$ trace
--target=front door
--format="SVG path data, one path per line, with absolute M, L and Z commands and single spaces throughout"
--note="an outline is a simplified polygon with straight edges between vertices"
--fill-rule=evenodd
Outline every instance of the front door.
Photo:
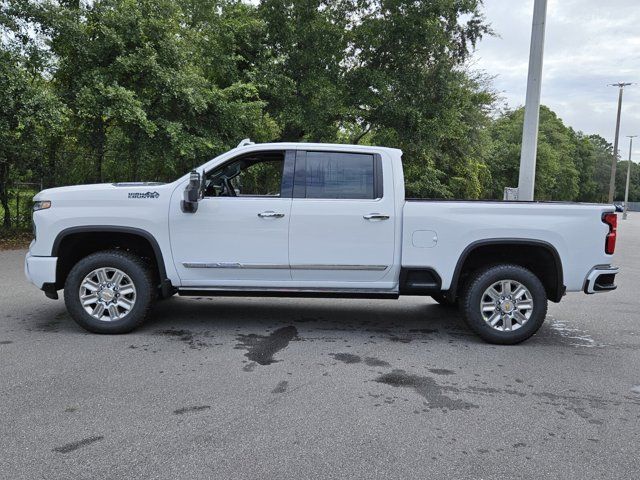
M 184 287 L 202 287 L 265 286 L 270 282 L 291 281 L 288 258 L 288 230 L 291 207 L 291 180 L 294 158 L 293 152 L 268 151 L 245 154 L 230 160 L 206 173 L 205 197 L 200 201 L 196 214 L 182 213 L 180 206 L 181 191 L 176 194 L 171 209 L 170 222 L 171 244 L 175 265 Z
M 316 151 L 298 151 L 296 162 L 289 239 L 289 253 L 292 278 L 302 286 L 306 284 L 328 288 L 386 288 L 386 279 L 393 283 L 393 273 L 396 220 L 391 167 L 390 163 L 383 164 L 380 155 L 371 153 Z

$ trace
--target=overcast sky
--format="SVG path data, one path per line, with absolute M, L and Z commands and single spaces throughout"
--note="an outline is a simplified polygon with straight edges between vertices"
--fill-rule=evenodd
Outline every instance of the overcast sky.
M 598 133 L 613 143 L 618 90 L 606 84 L 622 81 L 639 83 L 625 89 L 621 133 L 621 157 L 628 158 L 628 140 L 625 135 L 640 135 L 640 0 L 548 0 L 547 29 L 542 94 L 542 103 L 547 105 L 559 115 L 567 125 L 590 134 Z M 510 106 L 515 107 L 524 104 L 525 98 L 533 5 L 533 0 L 483 0 L 486 18 L 498 36 L 484 38 L 475 53 L 474 66 L 495 76 L 494 86 Z M 634 146 L 634 161 L 640 161 L 640 136 Z

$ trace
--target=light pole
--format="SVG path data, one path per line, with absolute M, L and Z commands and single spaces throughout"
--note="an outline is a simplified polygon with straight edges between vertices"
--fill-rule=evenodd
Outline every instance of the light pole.
M 615 192 L 616 168 L 617 168 L 619 140 L 621 113 L 624 87 L 632 85 L 632 83 L 620 82 L 618 83 L 608 85 L 611 86 L 615 86 L 619 87 L 619 94 L 616 127 L 614 145 L 614 153 L 612 161 L 609 193 L 608 202 L 613 204 Z
M 632 136 L 626 136 L 630 139 L 629 156 L 628 167 L 627 171 L 626 184 L 625 192 L 624 205 L 623 220 L 626 220 L 628 215 L 628 200 L 630 183 L 631 163 L 632 156 L 633 138 L 637 137 L 637 134 Z
M 518 200 L 531 201 L 534 199 L 535 178 L 540 106 L 542 73 L 546 22 L 547 0 L 535 0 L 530 51 L 528 79 L 521 151 L 518 191 Z

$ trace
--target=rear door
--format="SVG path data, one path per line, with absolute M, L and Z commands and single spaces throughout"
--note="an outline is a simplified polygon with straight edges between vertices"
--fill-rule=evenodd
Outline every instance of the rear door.
M 383 166 L 382 157 L 376 153 L 317 151 L 298 151 L 296 159 L 293 196 L 289 232 L 289 260 L 293 279 L 300 282 L 307 282 L 315 287 L 349 287 L 355 283 L 377 282 L 387 276 L 393 266 L 395 230 L 396 223 L 391 165 L 387 164 Z

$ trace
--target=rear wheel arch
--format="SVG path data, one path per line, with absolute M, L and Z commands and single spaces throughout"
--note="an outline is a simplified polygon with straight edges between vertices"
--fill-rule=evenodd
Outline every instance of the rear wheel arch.
M 502 238 L 475 241 L 467 246 L 459 257 L 448 292 L 449 297 L 455 298 L 461 294 L 467 277 L 480 268 L 485 268 L 490 265 L 509 264 L 519 265 L 530 270 L 539 277 L 547 292 L 548 299 L 556 303 L 560 301 L 565 292 L 562 262 L 556 248 L 546 241 L 537 240 Z

